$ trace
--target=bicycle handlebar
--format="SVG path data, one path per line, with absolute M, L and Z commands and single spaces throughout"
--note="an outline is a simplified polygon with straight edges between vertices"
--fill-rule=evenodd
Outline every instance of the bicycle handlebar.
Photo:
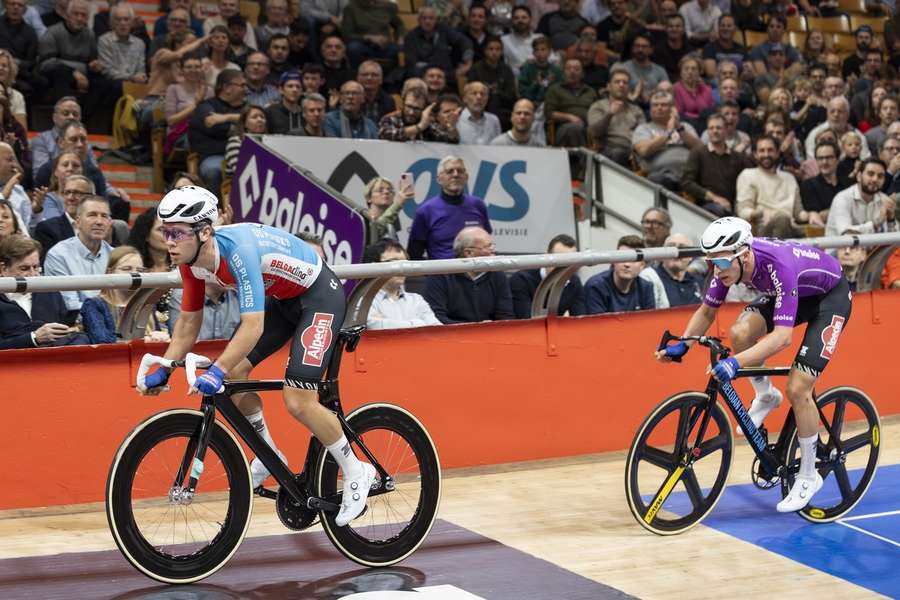
M 730 349 L 722 343 L 722 339 L 712 336 L 701 335 L 699 336 L 678 336 L 674 335 L 667 329 L 663 334 L 657 350 L 660 351 L 664 350 L 670 341 L 682 342 L 683 341 L 694 341 L 701 345 L 709 348 L 718 355 L 726 355 L 730 354 Z M 681 362 L 683 357 L 670 357 L 673 362 Z
M 195 390 L 194 385 L 197 378 L 197 368 L 207 368 L 213 364 L 212 360 L 204 356 L 192 353 L 188 353 L 183 360 L 173 360 L 147 353 L 142 358 L 138 371 L 136 379 L 136 386 L 140 392 L 146 392 L 145 381 L 146 376 L 151 367 L 159 365 L 163 367 L 172 369 L 184 367 L 186 371 L 186 377 L 192 394 Z M 170 386 L 166 385 L 162 391 L 168 391 Z M 221 392 L 224 386 L 218 391 Z

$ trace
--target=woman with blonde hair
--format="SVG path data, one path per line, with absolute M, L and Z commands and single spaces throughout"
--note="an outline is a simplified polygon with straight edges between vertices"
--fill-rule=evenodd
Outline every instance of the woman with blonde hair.
M 368 208 L 360 212 L 366 217 L 369 224 L 369 242 L 373 243 L 385 238 L 397 240 L 400 226 L 399 214 L 406 202 L 414 196 L 414 182 L 410 174 L 404 173 L 400 179 L 399 189 L 395 192 L 394 184 L 387 178 L 380 176 L 375 177 L 368 182 L 364 190 L 364 197 Z
M 120 330 L 120 322 L 124 309 L 135 292 L 129 289 L 105 289 L 100 292 L 99 296 L 86 299 L 81 308 L 82 321 L 84 328 L 92 343 L 114 343 L 122 338 Z M 119 246 L 111 251 L 107 265 L 106 274 L 125 274 L 146 272 L 141 256 L 137 249 L 131 246 Z M 145 332 L 144 341 L 169 342 L 169 336 L 165 324 L 167 317 L 166 313 L 157 310 L 149 317 Z
M 0 49 L 0 83 L 6 86 L 10 107 L 9 109 L 12 115 L 22 126 L 23 130 L 27 130 L 27 109 L 24 97 L 22 93 L 14 87 L 18 73 L 18 64 L 16 60 L 7 49 Z

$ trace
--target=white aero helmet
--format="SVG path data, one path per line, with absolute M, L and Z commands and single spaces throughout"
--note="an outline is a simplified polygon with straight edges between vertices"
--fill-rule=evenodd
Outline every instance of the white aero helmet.
M 171 190 L 163 198 L 157 208 L 158 216 L 163 223 L 186 223 L 192 225 L 207 220 L 211 223 L 215 223 L 218 217 L 218 198 L 205 188 L 191 185 Z
M 707 254 L 725 251 L 732 251 L 744 245 L 748 245 L 753 241 L 752 228 L 749 222 L 736 217 L 723 217 L 712 222 L 703 232 L 700 242 L 702 250 Z

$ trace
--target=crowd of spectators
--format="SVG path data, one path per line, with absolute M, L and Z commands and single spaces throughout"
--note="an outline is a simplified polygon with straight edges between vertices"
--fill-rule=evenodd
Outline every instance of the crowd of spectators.
M 140 215 L 129 232 L 129 194 L 108 184 L 88 141 L 86 124 L 94 114 L 111 111 L 127 82 L 147 86 L 132 108 L 141 129 L 147 129 L 157 108 L 165 115 L 166 152 L 179 147 L 199 155 L 199 173 L 177 175 L 172 185 L 201 184 L 219 194 L 234 171 L 241 140 L 247 134 L 273 133 L 302 136 L 499 145 L 587 147 L 688 199 L 715 216 L 735 214 L 752 222 L 755 234 L 783 237 L 897 230 L 896 195 L 900 182 L 900 18 L 886 2 L 869 11 L 885 15 L 881 25 L 860 24 L 852 34 L 854 48 L 836 47 L 836 36 L 810 30 L 795 48 L 787 24 L 806 15 L 845 19 L 831 3 L 706 0 L 566 0 L 423 2 L 409 28 L 391 0 L 308 1 L 265 0 L 256 24 L 241 16 L 237 0 L 221 0 L 206 18 L 194 0 L 171 0 L 149 31 L 131 3 L 110 0 L 108 13 L 83 0 L 28 4 L 23 0 L 3 0 L 0 35 L 0 267 L 6 273 L 93 274 L 170 268 L 153 208 Z M 366 212 L 376 244 L 367 255 L 371 261 L 489 256 L 495 248 L 484 199 L 467 194 L 468 172 L 461 158 L 443 158 L 436 174 L 442 192 L 417 208 L 406 249 L 398 244 L 399 212 L 413 193 L 408 182 L 375 178 L 365 189 Z M 393 281 L 380 293 L 372 327 L 479 321 L 529 316 L 533 293 L 545 272 L 470 273 L 429 278 L 419 295 L 406 292 L 403 280 Z M 563 295 L 559 312 L 571 315 L 665 307 L 700 301 L 704 265 L 675 259 L 656 264 L 621 263 L 582 282 L 573 276 Z M 121 334 L 115 324 L 128 295 L 69 291 L 58 296 L 2 294 L 3 311 L 16 314 L 0 324 L 0 343 L 57 344 L 73 340 L 110 340 Z M 652 209 L 642 218 L 643 236 L 623 236 L 618 248 L 691 244 L 662 209 Z M 204 336 L 227 336 L 234 324 L 232 291 L 209 288 Z M 178 294 L 174 292 L 148 324 L 147 336 L 158 340 L 178 317 Z M 52 106 L 52 125 L 29 139 L 30 107 Z M 850 249 L 838 253 L 849 274 L 855 274 L 866 255 Z M 883 284 L 900 288 L 900 256 L 889 260 Z M 575 241 L 560 235 L 549 242 L 547 252 L 572 251 Z M 24 338 L 20 310 L 31 322 Z

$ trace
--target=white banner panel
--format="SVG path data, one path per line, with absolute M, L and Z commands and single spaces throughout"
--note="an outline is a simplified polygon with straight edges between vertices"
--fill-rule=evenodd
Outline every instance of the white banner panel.
M 433 143 L 403 143 L 383 141 L 263 135 L 263 144 L 291 160 L 293 164 L 308 171 L 361 206 L 365 206 L 363 192 L 365 184 L 376 175 L 387 177 L 397 185 L 401 172 L 412 172 L 416 183 L 415 204 L 411 199 L 401 214 L 404 244 L 417 205 L 441 193 L 436 178 L 438 162 L 450 154 L 461 157 L 465 162 L 469 176 L 467 192 L 486 201 L 498 251 L 508 253 L 526 253 L 545 252 L 547 244 L 553 236 L 563 233 L 575 236 L 575 224 L 567 152 L 561 149 L 527 148 L 474 145 L 453 145 Z

